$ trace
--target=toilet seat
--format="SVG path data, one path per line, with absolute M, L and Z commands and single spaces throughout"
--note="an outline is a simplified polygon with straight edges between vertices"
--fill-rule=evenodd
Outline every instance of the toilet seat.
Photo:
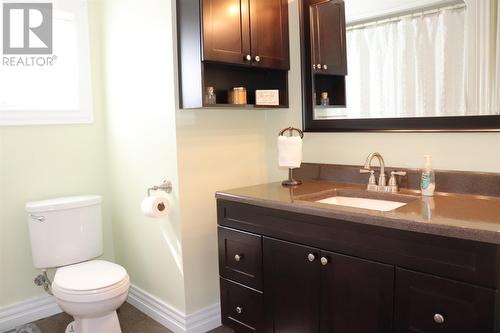
M 112 298 L 128 291 L 129 285 L 129 277 L 125 269 L 119 265 L 109 262 L 101 260 L 95 260 L 58 268 L 56 272 L 52 285 L 52 289 L 55 297 L 64 300 L 74 302 L 95 302 Z

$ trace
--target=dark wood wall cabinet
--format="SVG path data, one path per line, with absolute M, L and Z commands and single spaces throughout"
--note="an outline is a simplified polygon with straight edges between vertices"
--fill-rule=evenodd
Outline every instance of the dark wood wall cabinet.
M 255 107 L 255 90 L 279 90 L 280 95 L 278 107 L 288 107 L 289 36 L 288 9 L 288 0 L 183 0 L 177 2 L 179 71 L 180 89 L 180 108 L 221 107 Z M 248 95 L 248 105 L 229 105 L 228 90 L 235 87 L 246 87 Z M 217 105 L 208 105 L 202 100 L 207 88 L 213 86 L 217 96 Z
M 500 248 L 496 245 L 423 234 L 305 215 L 218 199 L 218 215 L 219 253 L 222 323 L 238 332 L 363 333 L 498 333 L 500 315 L 499 280 Z
M 314 109 L 319 108 L 346 107 L 346 92 L 345 77 L 347 73 L 346 34 L 345 7 L 343 0 L 300 0 L 300 12 L 302 63 L 303 120 L 304 124 L 304 130 L 309 131 L 313 130 L 315 122 L 320 121 L 314 119 Z M 322 93 L 328 93 L 329 102 L 325 105 L 321 103 Z

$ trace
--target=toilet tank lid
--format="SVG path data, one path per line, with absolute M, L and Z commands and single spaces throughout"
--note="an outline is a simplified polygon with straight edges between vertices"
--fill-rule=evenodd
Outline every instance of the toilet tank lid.
M 86 195 L 84 196 L 78 196 L 58 198 L 34 202 L 30 202 L 26 204 L 26 211 L 29 213 L 35 213 L 55 211 L 69 209 L 73 208 L 84 207 L 100 204 L 102 200 L 101 196 L 95 195 Z

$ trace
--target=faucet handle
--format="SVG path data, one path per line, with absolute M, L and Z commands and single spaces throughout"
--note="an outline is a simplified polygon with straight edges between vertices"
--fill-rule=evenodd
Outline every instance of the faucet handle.
M 398 191 L 399 190 L 397 181 L 396 176 L 406 176 L 407 173 L 404 171 L 391 171 L 391 176 L 389 181 L 389 185 L 388 185 L 393 193 Z
M 360 173 L 362 174 L 366 174 L 370 173 L 370 175 L 367 187 L 368 190 L 376 190 L 377 187 L 375 175 L 374 176 L 375 172 L 374 170 L 368 169 L 362 168 L 364 169 L 360 169 Z

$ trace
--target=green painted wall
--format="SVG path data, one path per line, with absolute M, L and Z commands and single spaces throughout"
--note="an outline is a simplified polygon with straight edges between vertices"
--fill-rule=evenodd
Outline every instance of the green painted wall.
M 110 201 L 107 191 L 109 183 L 106 175 L 105 122 L 102 102 L 100 41 L 99 12 L 96 7 L 97 2 L 92 2 L 90 7 L 93 87 L 95 123 L 86 125 L 36 126 L 24 127 L 0 127 L 0 308 L 44 293 L 33 284 L 33 277 L 38 273 L 33 268 L 26 216 L 24 206 L 26 202 L 54 197 L 84 194 L 99 194 L 103 195 L 105 257 L 113 259 L 113 246 L 110 213 Z

